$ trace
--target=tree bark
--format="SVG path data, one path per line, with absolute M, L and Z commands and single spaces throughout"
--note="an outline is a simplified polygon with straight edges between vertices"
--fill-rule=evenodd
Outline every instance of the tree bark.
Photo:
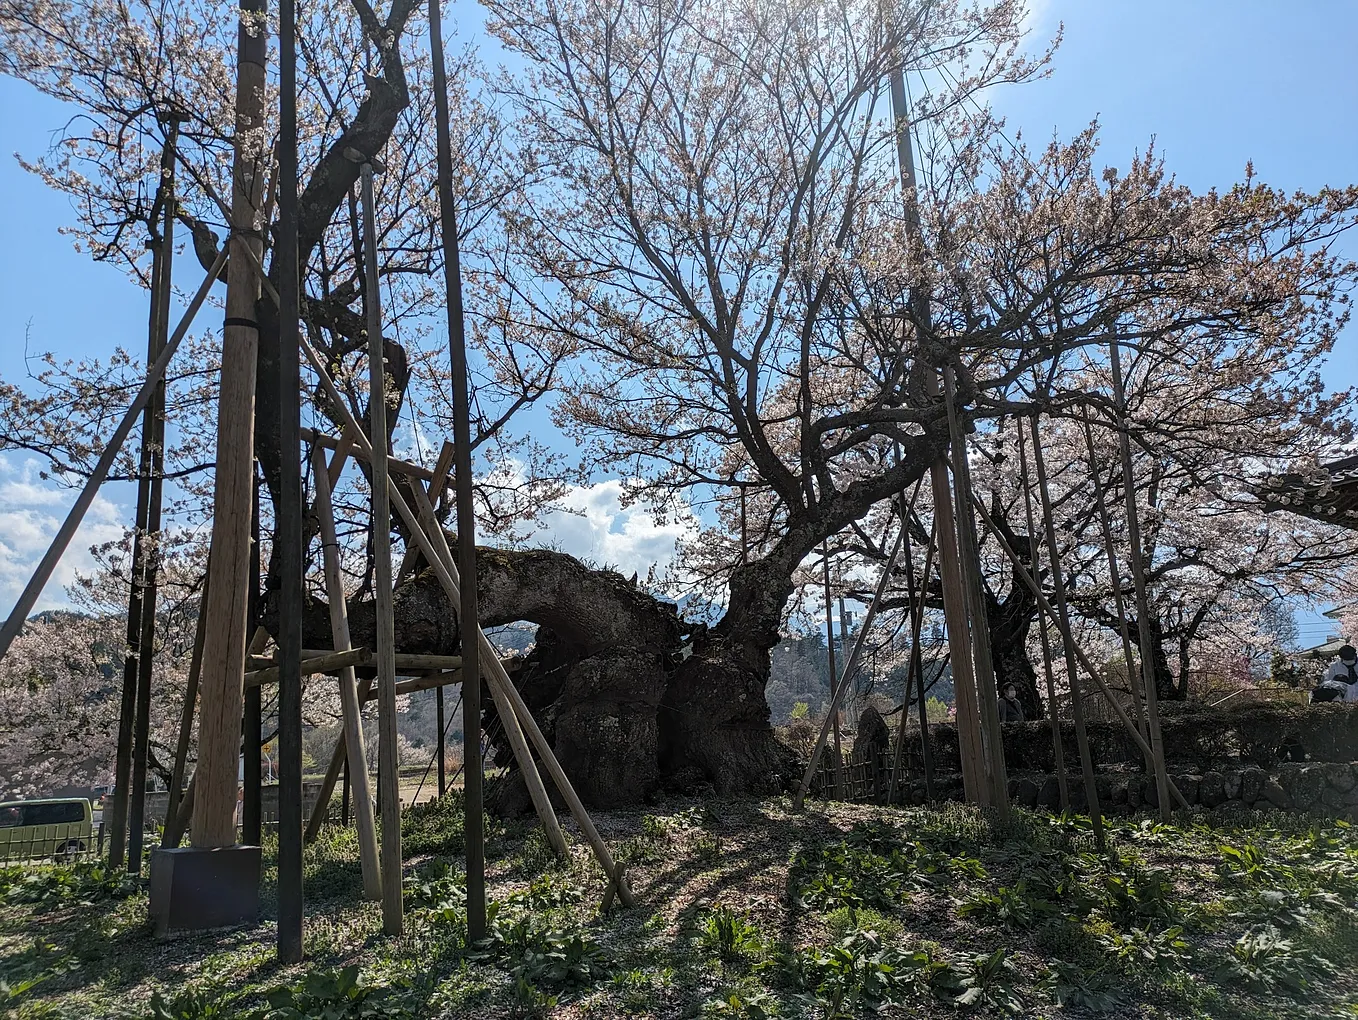
M 1147 622 L 1149 636 L 1153 650 L 1152 664 L 1155 678 L 1157 696 L 1160 700 L 1181 701 L 1187 700 L 1187 675 L 1176 679 L 1172 671 L 1164 646 L 1164 627 L 1162 622 L 1157 616 L 1150 616 Z M 1140 634 L 1143 621 L 1136 621 L 1137 634 Z
M 1044 719 L 1044 706 L 1038 690 L 1038 675 L 1027 653 L 1027 638 L 1038 611 L 1035 599 L 1025 585 L 1014 587 L 1003 602 L 989 595 L 986 599 L 986 614 L 994 655 L 994 664 L 998 690 L 1003 691 L 1005 685 L 1011 683 L 1015 686 L 1026 720 Z

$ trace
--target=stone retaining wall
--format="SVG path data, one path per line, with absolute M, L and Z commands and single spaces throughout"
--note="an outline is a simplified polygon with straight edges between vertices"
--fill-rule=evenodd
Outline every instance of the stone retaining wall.
M 1358 762 L 1358 703 L 1331 703 L 1309 706 L 1275 702 L 1215 708 L 1170 703 L 1162 706 L 1161 725 L 1166 760 L 1172 772 L 1204 774 L 1208 771 L 1251 767 L 1272 768 L 1285 746 L 1304 755 L 1306 762 Z M 1052 731 L 1047 720 L 1003 725 L 1005 759 L 1010 773 L 1055 771 Z M 1092 756 L 1096 766 L 1141 765 L 1141 751 L 1119 722 L 1090 722 L 1087 727 Z M 931 725 L 931 747 L 938 771 L 961 771 L 956 729 L 952 724 Z M 1068 768 L 1079 761 L 1073 722 L 1061 721 L 1063 754 Z M 918 729 L 912 730 L 906 740 L 912 760 L 918 757 Z
M 1280 763 L 1267 770 L 1255 767 L 1188 773 L 1171 771 L 1171 777 L 1193 809 L 1224 814 L 1251 809 L 1273 809 L 1341 818 L 1358 822 L 1358 763 L 1288 763 Z M 1140 774 L 1107 773 L 1097 776 L 1099 798 L 1105 814 L 1126 814 L 1159 806 L 1154 778 Z M 1010 776 L 1009 791 L 1012 803 L 1028 808 L 1060 810 L 1059 785 L 1054 775 L 1030 773 Z M 963 800 L 961 777 L 949 774 L 935 778 L 935 797 L 942 800 Z M 898 801 L 920 804 L 925 802 L 925 782 L 915 775 L 899 790 Z M 1067 774 L 1072 809 L 1085 812 L 1087 805 L 1079 770 Z

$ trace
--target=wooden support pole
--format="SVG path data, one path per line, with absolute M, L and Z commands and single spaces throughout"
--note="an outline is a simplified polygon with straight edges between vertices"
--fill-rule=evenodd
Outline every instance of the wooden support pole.
M 1148 735 L 1146 724 L 1140 680 L 1134 659 L 1127 621 L 1125 602 L 1123 596 L 1116 552 L 1113 541 L 1111 522 L 1100 480 L 1100 471 L 1087 409 L 1081 416 L 1088 453 L 1092 484 L 1105 547 L 1114 602 L 1114 607 L 1119 623 L 1118 629 L 1123 648 L 1126 669 L 1133 700 L 1134 716 L 1144 735 Z M 1154 764 L 1149 759 L 1146 763 L 1149 771 L 1154 775 Z
M 1110 343 L 1110 363 L 1114 392 L 1115 409 L 1118 417 L 1118 439 L 1122 463 L 1129 559 L 1136 597 L 1139 642 L 1149 735 L 1150 756 L 1155 774 L 1159 812 L 1163 820 L 1168 821 L 1170 817 L 1168 790 L 1170 785 L 1166 771 L 1158 710 L 1158 694 L 1154 669 L 1154 640 L 1149 627 L 1150 610 L 1135 489 L 1135 479 L 1128 431 L 1129 421 L 1118 343 L 1114 338 Z
M 445 489 L 449 472 L 453 465 L 454 447 L 450 441 L 445 440 L 435 465 L 430 483 L 431 498 Z M 419 554 L 417 543 L 411 542 L 407 544 L 400 567 L 397 572 L 395 586 L 399 586 L 412 569 Z
M 309 843 L 315 840 L 327 819 L 329 802 L 342 771 L 348 761 L 347 752 L 348 743 L 342 730 L 334 747 L 304 834 L 304 842 Z M 357 695 L 360 705 L 365 704 L 378 696 L 369 678 L 360 678 L 357 687 Z M 367 761 L 365 756 L 361 775 L 367 780 Z M 357 778 L 351 769 L 349 781 L 354 782 Z
M 923 692 L 922 656 L 920 646 L 926 595 L 936 546 L 936 518 L 926 549 L 922 575 L 917 586 L 913 570 L 913 563 L 907 538 L 905 549 L 905 564 L 908 588 L 911 592 L 911 648 L 892 770 L 888 792 L 888 804 L 894 802 L 902 765 L 907 720 L 909 715 L 911 683 L 917 679 L 922 704 Z M 922 722 L 921 732 L 927 756 L 927 730 Z M 903 522 L 903 530 L 908 530 L 908 517 Z
M 263 692 L 258 685 L 246 685 L 244 693 L 244 716 L 242 728 L 241 844 L 261 846 L 263 833 L 263 780 L 262 769 L 263 747 Z M 247 670 L 252 659 L 251 652 L 257 644 L 261 648 L 268 637 L 260 638 L 261 568 L 260 524 L 260 476 L 257 470 L 254 474 L 251 526 L 251 545 L 247 617 L 250 627 L 255 628 L 251 644 L 247 651 Z
M 977 511 L 1003 553 L 1010 562 L 1016 575 L 1033 593 L 1042 612 L 1053 622 L 1058 622 L 1057 614 L 1016 554 L 1008 544 L 989 515 L 982 502 L 973 495 Z M 1073 650 L 1079 663 L 1084 669 L 1086 674 L 1106 696 L 1123 726 L 1143 754 L 1149 754 L 1149 747 L 1136 725 L 1121 706 L 1114 700 L 1097 668 L 1082 649 L 1072 641 Z M 1170 795 L 1184 808 L 1189 807 L 1186 800 L 1171 779 L 1168 783 Z
M 828 726 L 832 730 L 835 756 L 835 797 L 844 800 L 848 795 L 842 746 L 839 707 L 843 695 L 842 680 L 836 669 L 835 640 L 830 582 L 828 542 L 822 542 L 822 553 L 828 668 L 831 684 L 831 703 L 822 727 L 823 734 Z M 794 806 L 800 808 L 811 774 L 810 768 L 803 784 L 803 790 Z M 819 741 L 810 765 L 813 769 L 824 744 Z
M 989 803 L 980 734 L 976 684 L 970 638 L 965 583 L 961 575 L 962 561 L 958 546 L 952 491 L 945 457 L 940 457 L 930 468 L 934 512 L 938 523 L 939 565 L 955 695 L 960 756 L 966 795 L 973 803 Z M 896 127 L 896 146 L 902 190 L 904 219 L 909 237 L 918 242 L 921 232 L 916 180 L 903 71 L 897 62 L 890 72 L 891 105 Z M 912 287 L 910 304 L 917 331 L 926 335 L 932 328 L 929 294 L 923 287 Z M 932 370 L 923 373 L 927 396 L 940 396 L 939 380 Z
M 447 786 L 446 765 L 446 747 L 445 732 L 446 728 L 445 711 L 444 685 L 440 685 L 435 687 L 437 744 L 436 742 L 438 795 L 441 799 L 446 793 Z
M 399 652 L 394 655 L 397 676 L 417 675 L 423 671 L 457 669 L 462 667 L 462 656 Z M 264 672 L 277 665 L 277 659 L 272 656 L 252 656 L 247 660 L 251 670 L 247 677 Z M 305 649 L 301 651 L 304 665 L 310 660 L 328 662 L 330 657 L 348 650 L 338 649 Z M 262 678 L 256 677 L 248 682 L 256 684 L 274 682 L 277 673 L 268 672 Z M 325 665 L 318 668 L 310 667 L 310 674 L 335 671 L 341 667 Z M 368 662 L 354 662 L 350 664 L 361 668 L 371 664 Z
M 616 863 L 548 742 L 484 633 L 479 633 L 481 665 L 508 735 L 511 716 L 519 722 L 587 840 L 606 875 L 618 875 Z M 432 564 L 448 599 L 453 602 L 458 596 L 458 574 L 441 529 L 435 528 L 432 536 L 427 530 L 416 530 L 415 535 Z M 432 507 L 421 485 L 412 488 L 419 503 L 421 516 L 428 520 L 432 520 Z M 635 906 L 635 901 L 624 877 L 619 877 L 619 895 L 625 906 Z M 397 492 L 393 497 L 399 508 L 405 506 Z
M 1055 766 L 1059 789 L 1060 805 L 1063 811 L 1069 808 L 1069 790 L 1053 672 L 1051 642 L 1046 622 L 1039 611 L 1039 635 L 1042 652 Z M 1038 538 L 1028 473 L 1025 437 L 1022 418 L 1015 418 L 1020 464 L 1020 483 L 1023 490 L 1029 545 L 1030 563 L 1035 579 L 1041 577 Z
M 506 737 L 510 744 L 550 844 L 560 858 L 568 857 L 568 847 L 558 822 L 544 783 L 536 766 L 520 718 L 503 695 L 497 695 L 492 684 L 492 693 Z M 435 517 L 432 505 L 422 484 L 414 482 L 411 487 L 415 502 L 419 533 L 429 541 L 433 555 L 426 555 L 438 575 L 447 595 L 456 608 L 461 591 L 460 578 L 445 536 Z M 479 715 L 476 723 L 468 722 L 466 695 L 469 684 L 468 659 L 466 652 L 473 643 L 465 638 L 462 642 L 464 726 L 464 734 L 474 727 L 479 731 Z M 484 662 L 479 655 L 476 661 L 484 673 L 489 672 L 491 658 L 503 670 L 497 655 L 492 654 Z
M 0 630 L 0 659 L 4 656 L 26 622 L 29 614 L 69 544 L 112 467 L 137 420 L 152 398 L 169 364 L 227 260 L 227 251 L 224 247 L 208 271 L 171 337 L 156 361 L 148 366 L 146 380 L 106 444 L 100 457 L 72 507 Z
M 185 698 L 179 728 L 161 847 L 167 849 L 178 846 L 180 833 L 172 833 L 183 798 L 183 788 L 197 695 L 207 617 L 204 611 L 207 581 L 205 575 L 199 601 L 194 642 L 186 684 Z
M 371 665 L 376 655 L 369 649 L 361 647 L 337 651 L 330 651 L 308 658 L 302 659 L 300 663 L 300 675 L 305 676 Z M 244 674 L 244 682 L 246 686 L 257 686 L 279 682 L 280 666 L 273 665 Z
M 801 810 L 813 779 L 833 720 L 837 717 L 840 702 L 844 695 L 848 680 L 856 669 L 868 634 L 902 548 L 906 544 L 908 527 L 907 519 L 903 518 L 895 543 L 884 567 L 866 617 L 843 673 L 837 678 L 838 682 L 834 686 L 830 708 L 820 730 L 817 741 L 793 804 L 795 810 Z M 841 778 L 839 795 L 844 796 L 842 780 L 843 767 L 842 758 L 838 770 Z M 829 609 L 828 568 L 826 573 L 827 609 Z M 833 658 L 830 667 L 833 671 Z
M 135 513 L 123 673 L 115 763 L 113 798 L 108 829 L 110 836 L 109 865 L 115 869 L 128 865 L 136 875 L 140 872 L 140 836 L 136 837 L 137 853 L 128 855 L 131 829 L 141 829 L 143 821 L 145 774 L 143 765 L 141 794 L 137 795 L 133 761 L 139 700 L 140 660 L 143 653 L 143 616 L 145 611 L 147 546 L 151 540 L 147 524 L 152 484 L 152 449 L 154 442 L 154 409 L 163 395 L 163 377 L 157 381 L 142 417 L 138 471 L 138 484 Z M 160 278 L 166 261 L 162 247 L 153 244 L 147 364 L 153 364 L 156 359 L 161 303 Z M 162 154 L 162 168 L 169 145 L 168 138 Z M 157 197 L 163 197 L 163 187 Z
M 304 426 L 300 431 L 301 440 L 337 452 L 345 451 L 347 456 L 367 463 L 371 462 L 370 452 L 356 444 L 345 435 L 338 439 L 332 436 Z M 389 452 L 386 461 L 389 474 L 398 474 L 428 482 L 434 478 L 435 471 L 396 457 Z M 331 468 L 332 488 L 337 478 L 333 462 Z M 443 485 L 449 485 L 446 477 Z
M 616 863 L 548 743 L 487 638 L 483 632 L 480 636 L 481 666 L 503 722 L 510 712 L 519 720 L 591 847 L 606 875 L 615 874 Z M 427 533 L 396 487 L 388 482 L 391 501 L 434 570 L 446 597 L 456 610 L 460 595 L 457 567 L 451 563 L 451 555 L 441 529 L 436 527 L 432 536 Z M 349 413 L 323 361 L 303 337 L 302 348 L 324 389 L 337 404 L 338 411 L 348 419 Z M 420 500 L 421 512 L 436 524 L 428 498 L 421 486 L 413 487 Z M 618 892 L 625 906 L 633 906 L 636 902 L 623 877 Z M 368 440 L 360 434 L 355 443 L 361 447 Z M 527 777 L 532 758 L 522 766 Z M 551 828 L 543 819 L 551 841 Z
M 192 836 L 195 847 L 223 847 L 235 843 L 235 814 L 246 645 L 250 519 L 253 488 L 254 406 L 258 336 L 255 308 L 260 286 L 254 268 L 262 251 L 259 216 L 263 178 L 262 153 L 267 36 L 265 0 L 242 0 L 238 33 L 235 139 L 227 291 L 219 394 L 211 568 L 207 610 L 211 623 L 205 641 L 200 691 L 201 708 Z
M 1105 845 L 1104 827 L 1085 721 L 1084 708 L 1075 653 L 1075 642 L 1070 623 L 1060 552 L 1057 542 L 1048 482 L 1037 417 L 1035 413 L 1029 420 L 1033 449 L 1033 463 L 1038 486 L 1058 621 L 1066 658 L 1074 721 L 1087 801 L 1096 844 L 1101 851 Z
M 463 673 L 462 668 L 457 668 L 397 681 L 397 694 L 407 694 L 431 689 L 441 691 L 448 686 L 462 683 Z
M 353 667 L 345 667 L 339 673 L 339 686 L 343 723 L 343 738 L 347 751 L 347 773 L 352 779 L 352 795 L 357 817 L 357 827 L 365 898 L 376 901 L 382 898 L 382 879 L 371 788 L 368 781 L 367 762 L 356 676 Z M 339 546 L 324 453 L 319 447 L 312 447 L 313 474 L 316 483 L 315 510 L 319 524 L 332 635 L 336 650 L 343 651 L 352 648 L 348 621 L 346 600 L 339 560 Z
M 383 929 L 387 935 L 400 935 L 404 928 L 402 890 L 401 816 L 397 739 L 394 616 L 392 581 L 389 475 L 387 462 L 388 440 L 385 361 L 379 287 L 371 153 L 361 167 L 365 268 L 365 299 L 369 345 L 370 381 L 369 413 L 371 442 L 374 452 L 371 466 L 372 520 L 371 541 L 375 567 L 376 643 L 379 732 L 379 785 L 381 789 L 382 840 L 381 850 Z
M 986 608 L 982 587 L 979 545 L 971 503 L 972 492 L 967 444 L 956 407 L 954 370 L 950 365 L 944 369 L 945 404 L 949 420 L 954 487 L 957 501 L 958 545 L 971 625 L 971 638 L 984 778 L 982 803 L 993 807 L 1001 819 L 1008 817 L 1010 807 L 1003 742 L 998 714 L 998 699 Z
M 128 871 L 134 875 L 141 875 L 145 824 L 145 803 L 158 594 L 163 486 L 166 398 L 165 376 L 161 377 L 143 419 L 143 458 L 149 479 L 148 503 L 146 508 L 142 590 L 136 700 L 133 735 L 132 779 L 130 790 Z M 171 120 L 162 154 L 159 205 L 163 217 L 160 236 L 153 240 L 158 267 L 153 273 L 153 314 L 148 363 L 153 363 L 168 342 L 168 323 L 172 293 L 175 209 L 174 154 L 178 130 L 177 121 Z
M 469 941 L 485 936 L 484 851 L 482 769 L 480 750 L 481 686 L 480 644 L 475 539 L 476 522 L 473 495 L 470 390 L 467 362 L 459 242 L 453 193 L 453 164 L 440 0 L 428 0 L 437 144 L 437 177 L 453 404 L 456 488 L 456 514 L 461 571 L 461 591 L 458 605 L 466 672 L 463 690 L 464 732 L 464 827 L 466 850 L 467 920 Z
M 277 957 L 281 963 L 298 963 L 303 957 L 304 911 L 302 713 L 302 679 L 300 667 L 305 596 L 304 464 L 301 452 L 301 385 L 299 349 L 301 293 L 298 243 L 298 126 L 296 71 L 296 0 L 279 0 L 279 120 L 277 185 L 279 217 L 273 261 L 279 282 L 278 323 L 278 432 L 280 456 L 279 502 L 276 510 L 275 543 L 279 571 L 278 606 L 279 695 L 278 702 L 278 897 Z
M 853 668 L 846 668 L 841 681 L 846 687 L 844 699 L 849 707 L 850 720 L 856 719 L 861 712 L 858 702 L 858 677 L 860 664 L 855 662 Z M 848 618 L 843 591 L 843 573 L 841 569 L 840 574 L 841 589 L 837 597 L 841 649 L 847 646 L 849 631 Z

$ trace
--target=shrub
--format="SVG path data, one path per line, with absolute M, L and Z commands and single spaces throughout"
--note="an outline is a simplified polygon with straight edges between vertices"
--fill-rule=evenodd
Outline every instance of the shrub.
M 965 1007 L 988 1007 L 1006 1013 L 1019 1013 L 1023 1008 L 1023 1000 L 1015 986 L 1017 970 L 1009 959 L 1007 950 L 1001 948 L 988 955 L 978 955 L 957 976 L 955 1001 L 957 1005 Z
M 1073 963 L 1057 960 L 1052 963 L 1050 972 L 1042 982 L 1043 987 L 1049 991 L 1059 1005 L 1077 1007 L 1101 1013 L 1109 1012 L 1121 1005 L 1124 1000 L 1102 969 L 1088 971 Z
M 745 984 L 732 989 L 725 989 L 702 1004 L 701 1012 L 704 1017 L 727 1018 L 734 1020 L 765 1020 L 779 1015 L 779 1002 L 772 993 L 756 985 Z
M 728 963 L 761 954 L 764 948 L 764 938 L 757 927 L 725 905 L 719 905 L 707 913 L 701 923 L 699 933 L 699 942 L 703 949 L 718 956 L 723 962 Z
M 70 864 L 48 865 L 35 868 L 8 868 L 2 877 L 4 898 L 10 904 L 33 904 L 48 908 L 67 904 L 92 905 L 97 902 L 126 898 L 142 888 L 142 882 L 119 869 L 110 869 L 102 861 L 78 861 Z
M 314 1020 L 319 1017 L 328 1020 L 362 1020 L 394 1016 L 395 1012 L 384 1000 L 390 988 L 367 983 L 361 979 L 358 966 L 352 965 L 339 969 L 323 969 L 307 972 L 297 984 L 277 987 L 265 994 L 268 1008 L 265 1014 L 267 1020 Z
M 1182 927 L 1174 926 L 1158 932 L 1139 928 L 1132 928 L 1124 932 L 1117 931 L 1095 935 L 1095 941 L 1119 969 L 1130 974 L 1161 973 L 1182 969 L 1188 965 L 1192 957 L 1190 946 L 1182 937 Z
M 403 812 L 401 823 L 403 856 L 409 857 L 430 854 L 459 854 L 465 849 L 464 815 L 465 801 L 461 790 L 450 790 L 445 795 L 411 807 Z M 485 828 L 487 835 L 491 834 L 493 822 L 487 817 Z
M 901 1002 L 908 987 L 903 975 L 900 954 L 884 946 L 875 932 L 858 931 L 825 949 L 815 948 L 799 951 L 784 962 L 784 967 L 794 986 L 804 990 L 829 1017 L 851 1016 L 860 1011 L 876 1010 L 888 1004 Z
M 488 935 L 475 949 L 473 957 L 507 969 L 513 977 L 550 990 L 558 990 L 589 985 L 608 976 L 611 964 L 603 951 L 581 929 L 552 926 L 532 915 L 511 920 L 505 917 L 497 904 L 490 904 L 487 911 Z
M 1315 953 L 1299 949 L 1294 943 L 1281 937 L 1276 929 L 1266 927 L 1244 933 L 1236 942 L 1221 968 L 1222 975 L 1258 990 L 1271 991 L 1282 989 L 1296 993 L 1304 991 L 1313 976 L 1334 974 L 1335 968 L 1329 962 Z
M 884 940 L 890 942 L 898 938 L 902 933 L 902 924 L 894 918 L 885 915 L 871 908 L 840 907 L 830 912 L 824 919 L 832 940 L 841 940 L 856 931 L 873 931 Z
M 465 884 L 461 876 L 453 873 L 446 863 L 442 862 L 421 875 L 417 874 L 407 877 L 405 882 L 404 897 L 408 908 L 427 911 L 442 920 L 453 920 L 464 915 L 466 904 L 466 893 Z
M 972 915 L 1019 928 L 1031 928 L 1047 917 L 1057 913 L 1057 905 L 1029 887 L 1027 877 L 1021 879 L 1014 887 L 1001 887 L 994 893 L 979 893 L 960 902 L 958 909 L 959 917 Z
M 239 1014 L 219 990 L 186 989 L 169 996 L 159 990 L 152 995 L 146 1020 L 229 1020 Z

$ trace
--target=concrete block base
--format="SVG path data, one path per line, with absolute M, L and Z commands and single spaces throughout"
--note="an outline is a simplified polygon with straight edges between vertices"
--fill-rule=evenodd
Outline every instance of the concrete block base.
M 252 925 L 258 922 L 261 856 L 260 847 L 239 845 L 219 848 L 193 848 L 157 849 L 151 854 L 149 910 L 157 938 L 181 931 L 196 931 Z

